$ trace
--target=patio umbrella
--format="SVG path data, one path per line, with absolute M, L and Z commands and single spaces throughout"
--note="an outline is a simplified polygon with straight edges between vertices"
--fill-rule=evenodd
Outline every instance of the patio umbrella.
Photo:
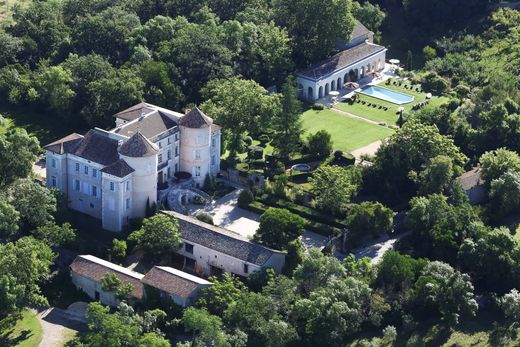
M 398 65 L 400 62 L 400 60 L 398 59 L 390 59 L 389 62 L 394 65 Z
M 334 97 L 339 96 L 340 93 L 337 91 L 331 91 L 330 90 L 329 95 Z
M 427 99 L 431 99 L 432 98 L 432 94 L 431 93 L 427 93 L 426 96 Z
M 355 89 L 359 88 L 359 84 L 354 82 L 348 82 L 344 84 L 344 87 L 348 89 Z

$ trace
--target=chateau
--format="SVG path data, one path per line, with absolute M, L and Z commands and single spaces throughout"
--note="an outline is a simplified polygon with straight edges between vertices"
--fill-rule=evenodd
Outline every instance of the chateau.
M 84 135 L 73 133 L 44 147 L 46 151 L 46 167 L 47 187 L 56 188 L 66 194 L 70 208 L 102 220 L 103 228 L 112 231 L 121 231 L 132 218 L 145 217 L 147 208 L 157 203 L 158 187 L 175 182 L 174 176 L 178 172 L 184 172 L 184 176 L 191 176 L 194 186 L 201 187 L 207 175 L 216 175 L 220 170 L 221 127 L 197 108 L 192 109 L 183 114 L 143 102 L 120 112 L 114 115 L 116 127 L 108 131 L 97 128 L 90 130 Z

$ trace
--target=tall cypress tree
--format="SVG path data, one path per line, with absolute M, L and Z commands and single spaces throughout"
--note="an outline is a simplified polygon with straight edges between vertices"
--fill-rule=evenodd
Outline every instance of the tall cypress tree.
M 289 76 L 282 87 L 281 94 L 281 111 L 274 117 L 273 126 L 275 133 L 273 137 L 273 142 L 277 149 L 282 160 L 286 162 L 290 159 L 291 154 L 295 153 L 298 149 L 300 141 L 300 136 L 302 132 L 302 127 L 300 117 L 302 110 L 302 106 L 297 97 L 297 91 L 295 79 L 293 76 Z

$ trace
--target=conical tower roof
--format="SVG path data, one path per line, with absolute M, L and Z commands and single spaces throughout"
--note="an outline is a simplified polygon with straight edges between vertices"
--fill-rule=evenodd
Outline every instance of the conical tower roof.
M 124 156 L 131 157 L 146 157 L 150 156 L 155 155 L 159 152 L 157 146 L 152 143 L 143 135 L 138 131 L 124 143 L 123 143 L 119 149 L 119 153 Z
M 187 112 L 184 116 L 179 119 L 179 124 L 188 128 L 198 128 L 209 127 L 214 122 L 211 118 L 207 116 L 197 107 L 195 107 Z

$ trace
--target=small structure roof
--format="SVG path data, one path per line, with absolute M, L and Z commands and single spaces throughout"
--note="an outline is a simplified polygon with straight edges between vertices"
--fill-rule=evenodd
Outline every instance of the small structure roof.
M 360 21 L 356 20 L 353 30 L 351 34 L 351 41 L 363 36 L 365 36 L 371 33 L 371 31 L 364 26 Z
M 118 145 L 118 140 L 111 138 L 101 130 L 93 129 L 87 132 L 72 154 L 103 165 L 109 165 L 120 159 L 117 151 Z
M 197 289 L 201 285 L 211 285 L 212 283 L 203 279 L 184 272 L 170 267 L 160 266 L 155 266 L 142 278 L 142 283 L 161 290 L 170 294 L 174 294 L 182 298 L 188 298 L 193 291 Z
M 126 121 L 132 121 L 139 118 L 140 117 L 145 114 L 147 114 L 153 111 L 154 111 L 154 109 L 153 105 L 145 103 L 146 102 L 142 102 L 138 104 L 137 104 L 117 113 L 113 115 L 114 117 L 122 119 Z
M 146 138 L 150 139 L 178 125 L 175 121 L 161 111 L 153 110 L 145 116 L 136 118 L 130 122 L 112 130 L 115 133 L 128 137 L 133 136 L 136 132 L 141 132 Z
M 70 266 L 72 271 L 84 277 L 86 277 L 98 282 L 108 273 L 112 273 L 120 279 L 123 284 L 131 284 L 133 287 L 131 294 L 134 297 L 139 299 L 143 297 L 143 286 L 140 280 L 145 276 L 139 273 L 91 255 L 78 255 Z
M 325 60 L 307 69 L 298 72 L 298 75 L 309 77 L 313 79 L 317 79 L 347 67 L 355 63 L 360 60 L 379 52 L 384 51 L 386 48 L 382 46 L 368 42 L 363 43 L 344 50 Z
M 188 128 L 200 128 L 207 127 L 212 125 L 213 121 L 210 117 L 206 116 L 197 106 L 187 112 L 185 116 L 179 119 L 179 124 Z
M 104 173 L 110 174 L 110 175 L 122 178 L 130 174 L 135 171 L 125 160 L 121 159 L 119 159 L 119 160 L 108 166 L 104 167 L 101 171 Z
M 479 168 L 475 168 L 473 169 L 468 171 L 456 178 L 456 181 L 460 183 L 462 187 L 465 191 L 470 190 L 470 189 L 484 184 L 484 182 L 481 177 L 480 170 Z
M 192 242 L 241 260 L 247 262 L 260 266 L 264 265 L 271 257 L 274 253 L 283 254 L 283 252 L 271 249 L 251 241 L 237 234 L 231 232 L 219 227 L 202 222 L 192 217 L 188 216 L 172 211 L 163 211 L 161 212 L 173 216 L 179 220 L 179 230 L 183 239 L 189 242 Z
M 120 154 L 129 157 L 146 157 L 158 154 L 158 148 L 152 143 L 142 134 L 138 130 L 134 135 L 120 146 L 119 151 Z
M 80 142 L 83 137 L 82 135 L 76 133 L 72 133 L 43 147 L 44 149 L 58 154 L 70 153 L 74 151 Z

